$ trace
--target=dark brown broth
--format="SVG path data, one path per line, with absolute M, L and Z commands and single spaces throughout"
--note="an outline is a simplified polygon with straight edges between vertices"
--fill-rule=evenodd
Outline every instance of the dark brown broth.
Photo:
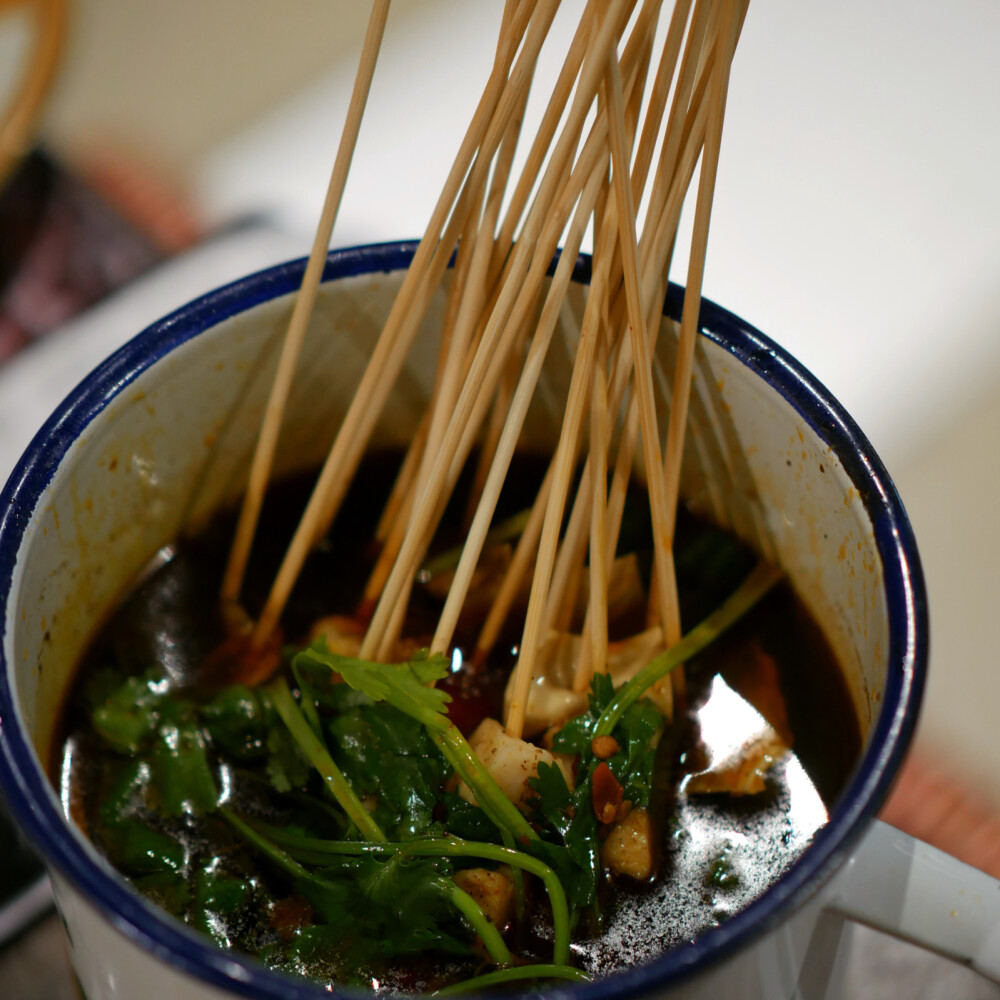
M 676 728 L 658 804 L 663 820 L 661 872 L 652 886 L 618 883 L 603 894 L 604 926 L 601 936 L 581 934 L 573 951 L 582 967 L 599 974 L 651 957 L 720 922 L 763 892 L 806 846 L 817 825 L 815 803 L 833 805 L 860 753 L 860 733 L 847 688 L 821 631 L 788 587 L 783 584 L 734 630 L 688 667 L 691 716 Z M 128 595 L 86 653 L 67 703 L 63 736 L 53 756 L 54 779 L 69 793 L 72 816 L 100 842 L 98 812 L 110 782 L 107 758 L 89 724 L 83 681 L 111 658 L 134 674 L 161 663 L 176 689 L 199 691 L 201 664 L 224 635 L 215 597 L 232 533 L 232 517 L 227 514 L 196 538 L 182 540 L 169 560 Z M 677 794 L 677 783 L 696 765 L 697 713 L 717 672 L 731 682 L 755 646 L 774 658 L 794 740 L 794 752 L 812 783 L 808 791 L 789 779 L 787 759 L 771 769 L 765 794 L 739 799 L 724 796 L 692 797 Z M 286 642 L 300 642 L 315 618 L 334 612 L 353 612 L 372 560 L 371 540 L 375 522 L 398 465 L 398 455 L 379 455 L 365 461 L 328 541 L 309 558 L 282 623 Z M 308 483 L 295 480 L 268 493 L 244 595 L 249 609 L 259 609 L 304 501 Z M 250 850 L 236 848 L 231 830 L 216 818 L 163 823 L 202 864 L 222 856 L 232 871 L 263 880 L 280 897 L 282 877 L 260 871 Z M 530 504 L 544 468 L 542 461 L 524 457 L 512 473 L 498 518 Z M 727 595 L 733 581 L 704 587 L 680 573 L 686 628 Z M 391 970 L 381 981 L 382 988 L 415 990 L 441 982 L 442 967 Z M 228 927 L 225 936 L 251 954 L 278 941 L 274 929 L 262 918 L 255 926 Z M 500 652 L 478 683 L 496 716 L 503 682 L 514 657 Z M 409 635 L 430 635 L 439 607 L 416 589 L 406 630 Z M 707 529 L 683 509 L 676 528 L 678 553 Z M 266 814 L 268 806 L 251 780 L 234 787 L 235 803 Z M 437 542 L 444 549 L 460 539 L 461 489 Z M 518 931 L 528 954 L 551 936 L 541 910 L 534 925 Z M 648 525 L 633 516 L 623 548 L 649 549 Z M 336 970 L 320 961 L 301 971 L 323 979 Z M 474 963 L 458 961 L 446 971 L 460 978 L 474 973 Z M 520 629 L 515 622 L 501 650 L 517 642 Z M 473 630 L 456 635 L 458 645 L 473 641 Z M 753 558 L 737 549 L 736 560 L 746 566 Z

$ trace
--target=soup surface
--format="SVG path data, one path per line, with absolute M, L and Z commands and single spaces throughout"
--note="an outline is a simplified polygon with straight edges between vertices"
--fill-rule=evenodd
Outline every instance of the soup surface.
M 435 729 L 359 683 L 344 683 L 324 655 L 297 657 L 317 620 L 338 613 L 332 643 L 355 641 L 351 623 L 373 558 L 374 523 L 398 467 L 398 454 L 367 458 L 329 535 L 309 560 L 282 623 L 286 651 L 279 681 L 293 705 L 289 710 L 275 684 L 252 689 L 229 676 L 215 653 L 228 635 L 216 598 L 234 519 L 222 515 L 202 534 L 163 550 L 84 653 L 52 764 L 66 811 L 114 866 L 148 897 L 219 943 L 298 975 L 392 991 L 431 990 L 490 971 L 502 946 L 510 950 L 510 964 L 550 964 L 561 933 L 551 886 L 501 853 L 505 847 L 550 865 L 563 884 L 573 928 L 567 963 L 592 976 L 653 957 L 719 923 L 762 893 L 809 843 L 846 781 L 860 751 L 860 734 L 849 695 L 822 633 L 784 583 L 686 666 L 687 704 L 669 723 L 645 700 L 623 715 L 613 754 L 599 761 L 567 752 L 586 729 L 552 726 L 533 739 L 566 753 L 564 770 L 540 766 L 521 808 L 538 840 L 511 841 L 458 779 Z M 499 540 L 490 549 L 437 688 L 453 699 L 443 709 L 467 737 L 487 717 L 502 718 L 502 696 L 522 627 L 516 612 L 488 662 L 475 668 L 461 657 L 476 639 L 491 584 L 489 565 L 509 559 L 509 542 Z M 679 512 L 676 559 L 685 630 L 700 621 L 738 587 L 755 558 L 726 533 Z M 624 643 L 645 629 L 651 543 L 646 495 L 636 488 L 626 508 L 610 637 Z M 460 488 L 411 599 L 401 657 L 423 679 L 419 649 L 433 632 L 465 509 Z M 291 482 L 273 489 L 267 499 L 244 595 L 249 611 L 259 608 L 307 495 L 308 482 Z M 309 749 L 312 739 L 337 765 L 389 846 L 375 849 L 328 793 Z M 508 478 L 498 522 L 530 505 L 545 467 L 523 456 Z M 604 765 L 618 786 L 610 814 L 570 798 L 586 759 L 593 774 Z M 645 868 L 604 855 L 644 815 L 650 819 Z M 499 932 L 500 944 L 466 918 L 463 899 L 470 896 Z M 613 693 L 597 684 L 590 699 L 593 718 Z M 289 711 L 314 735 L 296 734 Z

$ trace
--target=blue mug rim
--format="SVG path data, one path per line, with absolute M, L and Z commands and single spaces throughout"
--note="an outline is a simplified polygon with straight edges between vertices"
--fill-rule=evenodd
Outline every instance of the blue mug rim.
M 913 531 L 891 478 L 863 433 L 826 388 L 774 342 L 739 317 L 704 299 L 699 320 L 700 334 L 720 346 L 778 392 L 834 452 L 854 484 L 871 521 L 883 568 L 889 624 L 889 666 L 878 719 L 853 775 L 829 819 L 808 848 L 764 894 L 731 919 L 655 960 L 586 986 L 547 986 L 544 995 L 607 1000 L 641 996 L 680 984 L 758 938 L 815 894 L 845 859 L 885 799 L 912 738 L 925 683 L 929 646 L 926 590 Z M 98 862 L 66 830 L 66 823 L 38 766 L 32 745 L 20 727 L 3 648 L 8 618 L 0 616 L 0 783 L 13 816 L 45 859 L 129 939 L 168 964 L 208 984 L 254 1000 L 315 1000 L 332 994 L 319 986 L 266 969 L 253 959 L 223 951 L 182 926 L 135 893 L 120 875 Z M 146 328 L 85 377 L 56 410 L 34 438 L 0 494 L 0 607 L 7 608 L 18 549 L 31 515 L 66 452 L 83 430 L 123 389 L 163 356 L 226 318 L 298 289 L 305 267 L 305 258 L 270 267 L 207 293 Z M 405 269 L 417 248 L 414 241 L 353 247 L 329 252 L 322 281 Z M 685 290 L 670 284 L 663 314 L 678 319 Z M 590 278 L 590 258 L 582 254 L 575 263 L 574 280 L 586 284 Z M 353 997 L 367 995 L 346 988 L 338 993 Z

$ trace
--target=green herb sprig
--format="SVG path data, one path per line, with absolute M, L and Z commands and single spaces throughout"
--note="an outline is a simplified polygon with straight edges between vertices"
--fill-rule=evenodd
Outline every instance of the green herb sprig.
M 347 684 L 377 702 L 385 701 L 425 726 L 439 749 L 458 774 L 472 790 L 479 805 L 502 831 L 506 831 L 518 842 L 537 840 L 537 834 L 483 766 L 463 735 L 445 713 L 451 697 L 445 692 L 430 685 L 448 675 L 448 661 L 441 653 L 430 657 L 423 653 L 404 663 L 384 664 L 346 657 L 331 652 L 321 640 L 294 657 L 293 665 L 322 665 L 340 674 Z

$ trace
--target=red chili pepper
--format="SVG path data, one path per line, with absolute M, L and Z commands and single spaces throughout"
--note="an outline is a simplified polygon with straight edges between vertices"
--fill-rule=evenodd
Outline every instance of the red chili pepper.
M 592 801 L 595 814 L 599 822 L 606 824 L 614 820 L 623 801 L 624 795 L 623 786 L 618 782 L 611 769 L 606 762 L 602 761 L 595 769 L 592 782 Z

